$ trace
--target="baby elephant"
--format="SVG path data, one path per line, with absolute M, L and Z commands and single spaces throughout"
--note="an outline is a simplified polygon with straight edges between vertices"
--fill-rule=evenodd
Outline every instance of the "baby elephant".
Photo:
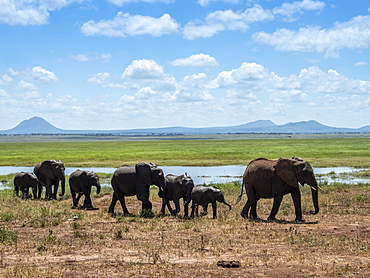
M 92 204 L 90 196 L 91 192 L 91 187 L 95 185 L 97 189 L 96 193 L 99 194 L 101 189 L 101 186 L 99 182 L 99 178 L 97 174 L 93 172 L 87 171 L 77 170 L 70 174 L 69 180 L 69 184 L 72 197 L 73 201 L 73 208 L 78 208 L 78 203 L 83 194 L 85 196 L 84 203 L 81 209 L 95 209 Z M 76 193 L 78 195 L 76 198 Z
M 207 210 L 209 202 L 210 203 L 212 203 L 213 213 L 213 219 L 217 218 L 217 208 L 216 201 L 225 204 L 229 207 L 229 211 L 232 208 L 230 204 L 226 202 L 223 194 L 221 190 L 215 187 L 197 186 L 195 187 L 194 187 L 191 194 L 192 206 L 191 216 L 193 219 L 194 215 L 194 211 L 196 210 L 196 216 L 198 216 L 198 207 L 200 204 L 203 208 L 204 212 L 204 214 L 207 214 Z
M 36 199 L 37 197 L 37 192 L 38 180 L 35 174 L 33 173 L 24 172 L 20 172 L 15 176 L 14 181 L 14 190 L 17 196 L 18 196 L 20 190 L 22 193 L 22 198 L 29 198 L 29 188 L 33 188 L 32 189 L 33 198 Z

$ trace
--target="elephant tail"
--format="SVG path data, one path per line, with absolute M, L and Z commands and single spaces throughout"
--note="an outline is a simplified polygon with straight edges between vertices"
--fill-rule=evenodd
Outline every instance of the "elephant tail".
M 244 179 L 243 179 L 241 191 L 241 193 L 237 199 L 235 205 L 237 205 L 240 201 L 243 195 L 243 191 L 245 184 L 244 183 Z

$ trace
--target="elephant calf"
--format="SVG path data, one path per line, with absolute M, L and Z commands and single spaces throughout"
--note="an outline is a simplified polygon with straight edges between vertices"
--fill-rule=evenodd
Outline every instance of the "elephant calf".
M 166 182 L 164 197 L 163 195 L 162 203 L 161 214 L 165 214 L 166 204 L 172 216 L 173 215 L 177 215 L 180 211 L 180 206 L 179 202 L 182 197 L 184 201 L 184 218 L 188 218 L 188 207 L 191 200 L 191 192 L 194 187 L 194 183 L 192 179 L 188 173 L 186 173 L 180 176 L 169 174 L 165 176 L 165 184 Z M 170 201 L 173 201 L 175 205 L 175 209 L 173 211 L 170 204 Z
M 217 218 L 217 206 L 216 201 L 217 201 L 226 205 L 229 206 L 229 211 L 232 208 L 230 204 L 226 202 L 223 194 L 221 190 L 215 187 L 197 186 L 195 187 L 194 187 L 191 193 L 192 207 L 191 215 L 192 219 L 194 216 L 194 212 L 196 212 L 196 216 L 198 216 L 198 207 L 200 204 L 203 208 L 204 212 L 204 214 L 207 214 L 207 210 L 209 202 L 210 203 L 212 203 L 213 213 L 213 219 Z
M 24 172 L 20 172 L 15 176 L 14 181 L 14 190 L 17 196 L 18 196 L 20 190 L 22 193 L 22 198 L 29 198 L 29 188 L 32 188 L 33 198 L 36 199 L 37 197 L 37 192 L 38 180 L 35 174 L 33 173 Z
M 69 184 L 72 197 L 73 201 L 73 208 L 78 208 L 78 203 L 83 194 L 85 197 L 83 206 L 79 208 L 86 209 L 94 209 L 90 196 L 91 192 L 91 186 L 95 186 L 97 189 L 96 193 L 99 194 L 101 189 L 101 185 L 100 184 L 98 175 L 96 173 L 88 171 L 77 170 L 70 174 L 69 180 Z M 77 196 L 76 198 L 76 194 L 78 194 Z

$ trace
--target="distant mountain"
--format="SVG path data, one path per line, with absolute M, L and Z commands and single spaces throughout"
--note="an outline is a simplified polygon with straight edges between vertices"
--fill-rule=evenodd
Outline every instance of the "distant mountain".
M 261 120 L 235 126 L 212 127 L 200 128 L 175 127 L 140 129 L 116 130 L 66 130 L 57 128 L 42 118 L 38 117 L 34 117 L 23 121 L 14 128 L 0 132 L 0 134 L 77 134 L 103 134 L 126 135 L 197 135 L 239 133 L 283 133 L 304 134 L 327 133 L 370 133 L 370 125 L 358 129 L 350 128 L 337 128 L 323 125 L 314 120 L 291 123 L 289 123 L 282 125 L 277 125 L 269 120 Z

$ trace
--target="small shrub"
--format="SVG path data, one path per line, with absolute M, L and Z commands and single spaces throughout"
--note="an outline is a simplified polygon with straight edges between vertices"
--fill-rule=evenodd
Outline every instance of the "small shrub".
M 1 220 L 8 222 L 13 220 L 15 218 L 13 214 L 9 212 L 5 213 L 3 213 L 0 218 L 1 218 Z
M 41 245 L 37 247 L 37 251 L 40 252 L 46 252 L 48 250 L 46 246 L 42 245 Z
M 16 232 L 10 231 L 4 229 L 0 229 L 0 243 L 7 244 L 16 244 L 17 242 L 18 236 Z

